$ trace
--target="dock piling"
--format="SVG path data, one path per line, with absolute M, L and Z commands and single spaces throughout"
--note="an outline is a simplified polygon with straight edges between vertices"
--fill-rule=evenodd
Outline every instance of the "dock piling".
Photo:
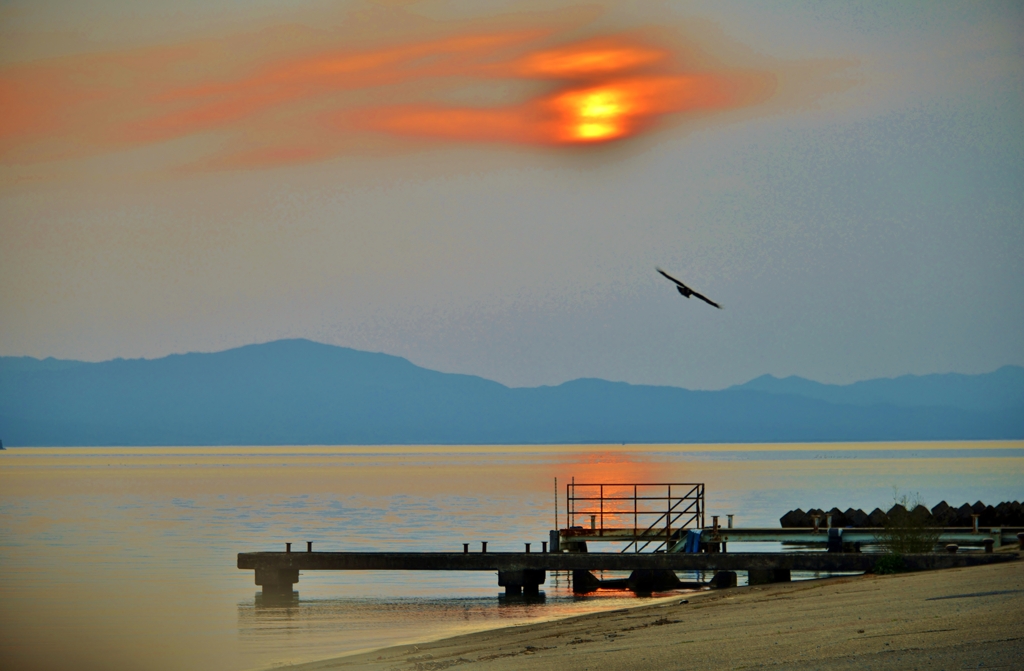
M 307 552 L 312 552 L 312 548 L 313 542 L 311 541 L 307 541 Z
M 748 570 L 748 585 L 755 585 L 782 582 L 791 582 L 791 573 L 789 569 L 774 568 L 756 569 L 752 568 Z
M 291 542 L 287 542 L 286 545 L 286 553 L 290 553 L 291 551 L 291 547 L 292 543 Z
M 547 553 L 548 551 L 548 542 L 546 541 L 542 541 L 542 553 Z
M 488 542 L 484 541 L 481 542 L 482 548 L 481 553 L 486 553 L 487 551 L 487 546 Z
M 463 543 L 463 548 L 464 548 L 463 552 L 464 554 L 468 554 L 469 552 L 469 543 Z
M 506 595 L 538 595 L 540 585 L 546 581 L 546 571 L 534 569 L 520 569 L 516 570 L 498 570 L 498 585 L 505 588 Z
M 843 529 L 839 528 L 829 527 L 827 531 L 828 532 L 827 547 L 827 552 L 834 553 L 843 552 L 843 544 L 842 537 Z
M 279 595 L 280 594 L 291 594 L 293 590 L 293 585 L 299 581 L 298 569 L 263 567 L 257 566 L 255 572 L 255 584 L 261 586 L 264 593 Z
M 583 594 L 595 591 L 601 587 L 601 581 L 588 570 L 577 569 L 572 571 L 572 589 L 575 594 Z
M 531 543 L 524 543 L 525 547 L 525 553 L 530 553 L 530 551 Z
M 713 589 L 717 589 L 728 588 L 737 586 L 737 575 L 735 571 L 717 571 L 708 585 Z

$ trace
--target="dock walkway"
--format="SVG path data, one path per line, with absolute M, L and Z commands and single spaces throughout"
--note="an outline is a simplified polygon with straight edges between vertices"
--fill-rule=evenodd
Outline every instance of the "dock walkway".
M 462 571 L 497 571 L 499 584 L 509 593 L 536 592 L 539 585 L 544 584 L 547 571 L 698 571 L 755 571 L 770 572 L 781 580 L 788 580 L 790 571 L 853 572 L 871 571 L 883 554 L 810 552 L 788 553 L 543 553 L 474 552 L 470 553 L 426 552 L 308 552 L 258 552 L 238 554 L 238 569 L 255 570 L 255 582 L 267 593 L 290 593 L 299 579 L 299 571 L 341 570 Z M 929 553 L 903 556 L 906 568 L 920 570 L 971 566 L 1016 559 L 1017 553 Z

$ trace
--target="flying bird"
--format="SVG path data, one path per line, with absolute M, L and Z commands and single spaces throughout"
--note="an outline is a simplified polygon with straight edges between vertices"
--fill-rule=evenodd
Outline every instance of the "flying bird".
M 674 278 L 659 268 L 655 268 L 659 273 L 674 283 L 679 293 L 687 298 L 694 296 L 716 308 L 722 309 L 720 305 L 699 293 L 694 291 L 682 282 Z

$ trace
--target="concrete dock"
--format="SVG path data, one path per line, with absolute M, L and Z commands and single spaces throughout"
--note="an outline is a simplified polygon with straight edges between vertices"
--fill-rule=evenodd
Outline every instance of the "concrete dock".
M 823 526 L 819 529 L 807 528 L 706 528 L 702 530 L 701 543 L 777 542 L 804 546 L 827 545 L 830 529 Z M 578 527 L 559 530 L 562 545 L 573 542 L 666 543 L 671 547 L 672 540 L 680 537 L 678 530 L 667 534 L 664 529 L 640 530 L 629 528 L 600 528 L 592 529 Z M 935 528 L 937 544 L 955 543 L 964 547 L 983 547 L 989 540 L 996 549 L 1005 545 L 1015 545 L 1019 543 L 1018 534 L 1024 532 L 1024 528 L 973 528 Z M 887 530 L 880 528 L 841 528 L 842 542 L 875 545 L 883 539 Z
M 809 552 L 789 553 L 602 553 L 412 552 L 307 552 L 255 552 L 238 554 L 237 568 L 255 571 L 255 582 L 267 593 L 291 593 L 301 571 L 340 570 L 461 571 L 494 571 L 498 573 L 498 582 L 509 594 L 536 593 L 545 580 L 547 571 L 752 571 L 772 578 L 763 582 L 788 580 L 790 571 L 865 572 L 873 569 L 882 554 Z M 972 566 L 1016 559 L 1017 553 L 929 553 L 904 555 L 905 567 L 910 570 L 921 570 Z

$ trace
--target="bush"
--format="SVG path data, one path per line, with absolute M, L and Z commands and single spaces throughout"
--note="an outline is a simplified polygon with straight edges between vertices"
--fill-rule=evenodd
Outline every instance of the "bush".
M 940 531 L 935 527 L 933 518 L 928 514 L 918 493 L 900 496 L 898 488 L 893 487 L 893 495 L 895 504 L 888 514 L 888 518 L 879 539 L 880 544 L 887 553 L 898 556 L 905 554 L 929 552 L 933 551 L 938 541 Z M 902 556 L 899 562 L 902 566 Z M 923 508 L 924 514 L 920 512 Z
M 906 570 L 904 560 L 902 555 L 894 553 L 888 553 L 881 557 L 876 563 L 874 569 L 874 573 L 879 574 L 893 574 L 902 572 Z

